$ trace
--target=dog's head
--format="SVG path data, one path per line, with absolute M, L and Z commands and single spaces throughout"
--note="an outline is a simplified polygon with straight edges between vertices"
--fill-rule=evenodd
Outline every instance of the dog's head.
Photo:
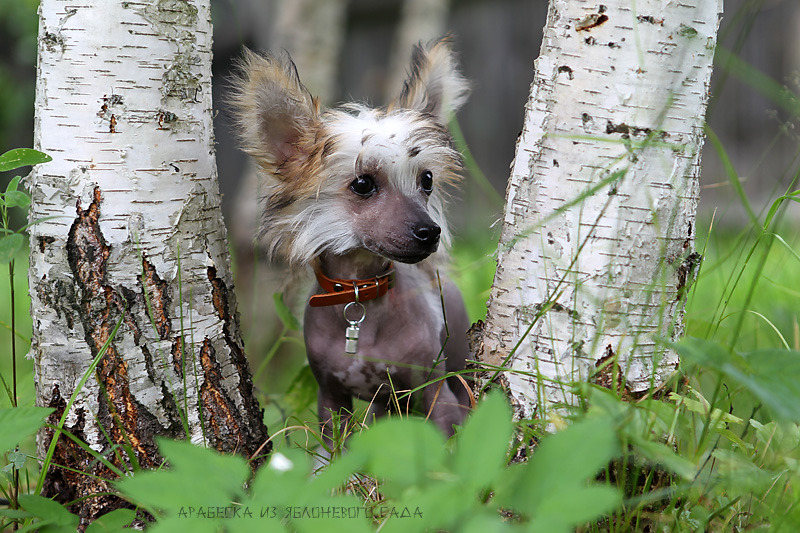
M 393 260 L 409 263 L 420 262 L 436 250 L 440 240 L 449 241 L 443 213 L 443 186 L 456 182 L 462 162 L 446 126 L 449 115 L 466 101 L 467 84 L 457 71 L 448 40 L 441 40 L 428 47 L 417 46 L 412 55 L 411 72 L 396 100 L 383 110 L 352 104 L 324 112 L 302 84 L 289 57 L 262 56 L 246 51 L 241 77 L 234 82 L 233 108 L 244 151 L 254 158 L 264 179 L 262 185 L 264 208 L 261 235 L 271 252 L 293 263 L 307 263 L 325 251 L 339 255 L 361 248 Z

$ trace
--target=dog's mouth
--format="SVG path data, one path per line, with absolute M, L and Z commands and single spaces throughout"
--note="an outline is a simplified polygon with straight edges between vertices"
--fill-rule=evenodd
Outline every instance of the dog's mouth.
M 405 254 L 401 255 L 388 253 L 382 253 L 381 255 L 393 261 L 409 264 L 413 264 L 418 263 L 422 261 L 431 255 L 435 250 L 420 254 Z
M 427 218 L 406 221 L 402 225 L 393 227 L 388 231 L 380 233 L 381 239 L 375 239 L 373 234 L 363 235 L 362 240 L 364 248 L 373 253 L 394 261 L 410 264 L 417 263 L 427 258 L 437 250 L 440 242 L 441 230 L 440 226 Z
M 371 252 L 393 261 L 409 264 L 413 264 L 421 262 L 432 254 L 438 249 L 439 242 L 437 238 L 436 242 L 430 243 L 425 248 L 411 247 L 393 247 L 378 245 L 375 243 L 365 243 L 365 248 Z

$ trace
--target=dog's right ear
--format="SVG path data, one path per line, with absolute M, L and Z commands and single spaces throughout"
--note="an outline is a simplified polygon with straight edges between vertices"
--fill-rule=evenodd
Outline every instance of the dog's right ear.
M 466 101 L 469 91 L 468 83 L 457 70 L 455 58 L 451 48 L 452 40 L 449 36 L 425 46 L 421 44 L 416 45 L 412 52 L 410 72 L 399 96 L 390 106 L 390 108 L 408 108 L 430 113 L 443 123 L 447 123 L 450 117 Z
M 232 81 L 233 90 L 230 99 L 243 150 L 251 156 L 263 167 L 279 169 L 290 159 L 303 156 L 300 141 L 316 122 L 319 116 L 319 103 L 300 82 L 295 65 L 287 53 L 281 57 L 260 55 L 246 49 L 240 64 L 240 74 Z

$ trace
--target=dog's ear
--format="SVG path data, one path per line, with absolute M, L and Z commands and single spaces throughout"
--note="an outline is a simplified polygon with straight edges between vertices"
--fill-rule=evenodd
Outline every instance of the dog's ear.
M 254 158 L 260 165 L 279 168 L 291 158 L 302 155 L 299 141 L 313 127 L 319 116 L 319 103 L 300 82 L 295 65 L 287 54 L 281 56 L 263 56 L 246 49 L 239 66 L 241 74 L 232 81 L 232 93 L 230 99 L 243 150 Z
M 441 122 L 446 123 L 451 113 L 455 112 L 466 101 L 469 90 L 468 83 L 456 69 L 456 62 L 451 47 L 451 39 L 446 37 L 425 47 L 420 43 L 413 48 L 409 76 L 404 83 L 401 93 L 391 107 L 396 107 L 414 109 L 435 115 Z

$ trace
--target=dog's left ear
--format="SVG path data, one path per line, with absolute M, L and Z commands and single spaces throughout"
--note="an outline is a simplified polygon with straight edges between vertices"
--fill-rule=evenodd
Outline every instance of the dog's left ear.
M 451 47 L 451 39 L 446 37 L 425 47 L 419 44 L 413 48 L 409 78 L 404 83 L 403 88 L 398 98 L 390 107 L 414 109 L 434 115 L 443 123 L 447 122 L 451 113 L 457 111 L 466 100 L 469 92 L 468 83 L 456 69 L 456 62 Z
M 277 178 L 283 175 L 278 171 L 289 159 L 305 157 L 300 142 L 306 133 L 316 126 L 320 110 L 318 100 L 312 97 L 300 81 L 295 65 L 287 54 L 279 55 L 260 55 L 246 49 L 240 62 L 239 75 L 233 78 L 229 98 L 232 114 L 238 130 L 242 149 L 256 160 L 263 167 L 273 169 Z

